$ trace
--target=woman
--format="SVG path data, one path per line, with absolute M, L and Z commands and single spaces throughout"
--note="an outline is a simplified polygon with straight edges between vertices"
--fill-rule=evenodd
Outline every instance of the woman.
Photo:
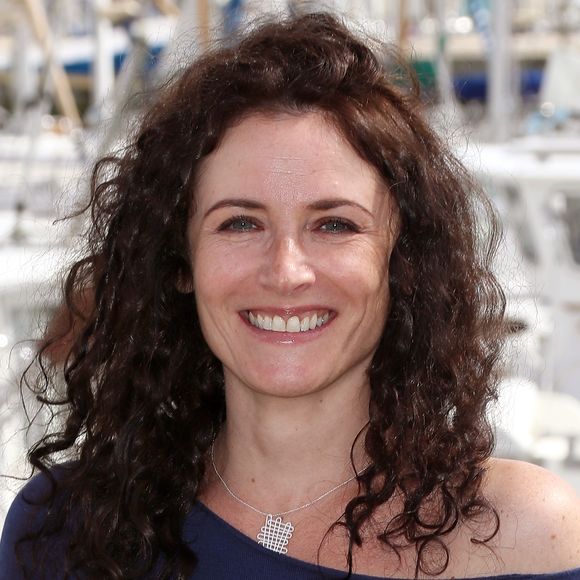
M 66 395 L 42 394 L 67 415 L 63 427 L 31 451 L 31 463 L 43 472 L 30 482 L 11 508 L 2 542 L 2 560 L 12 579 L 26 569 L 31 577 L 144 578 L 372 578 L 536 576 L 554 579 L 580 578 L 580 508 L 574 492 L 552 474 L 528 464 L 490 459 L 492 437 L 484 412 L 494 393 L 494 370 L 501 347 L 503 296 L 489 268 L 495 236 L 482 251 L 476 219 L 484 210 L 493 222 L 489 204 L 422 119 L 416 88 L 408 92 L 395 76 L 396 61 L 383 66 L 367 46 L 330 15 L 314 14 L 260 26 L 232 48 L 217 48 L 201 57 L 164 89 L 123 153 L 100 162 L 94 174 L 88 256 L 73 267 L 66 284 L 67 302 L 75 328 L 65 369 Z

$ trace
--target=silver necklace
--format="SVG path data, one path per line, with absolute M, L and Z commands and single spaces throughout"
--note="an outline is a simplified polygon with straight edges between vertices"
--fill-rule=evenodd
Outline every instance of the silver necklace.
M 228 493 L 238 502 L 255 512 L 265 517 L 265 522 L 256 537 L 258 543 L 268 549 L 281 554 L 286 554 L 288 542 L 292 537 L 294 530 L 293 522 L 287 521 L 283 521 L 283 517 L 313 505 L 357 478 L 358 474 L 351 477 L 327 491 L 317 498 L 298 507 L 285 511 L 272 514 L 258 509 L 237 496 L 230 488 L 219 472 L 215 463 L 214 454 L 214 443 L 212 443 L 210 455 L 214 472 Z

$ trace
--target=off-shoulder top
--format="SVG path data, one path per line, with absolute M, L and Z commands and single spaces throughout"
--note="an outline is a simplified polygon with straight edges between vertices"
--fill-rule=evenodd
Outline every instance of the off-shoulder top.
M 260 545 L 231 526 L 201 503 L 197 502 L 187 517 L 183 529 L 183 536 L 199 558 L 198 565 L 190 580 L 335 580 L 346 577 L 345 572 L 316 565 L 274 552 Z M 7 515 L 0 543 L 0 580 L 24 580 L 25 576 L 16 557 L 16 542 L 26 533 L 34 530 L 43 521 L 38 506 L 31 505 L 25 498 L 34 500 L 46 492 L 46 478 L 39 475 L 32 479 L 16 497 Z M 49 549 L 45 546 L 41 570 L 34 576 L 34 580 L 59 580 L 64 578 L 63 564 L 66 541 L 64 537 L 52 538 Z M 487 577 L 479 576 L 477 580 L 580 580 L 580 568 L 549 574 L 515 574 Z M 24 543 L 21 557 L 25 562 L 32 559 L 31 549 Z M 381 580 L 376 576 L 353 574 L 351 580 Z M 147 579 L 153 579 L 156 575 L 150 575 Z

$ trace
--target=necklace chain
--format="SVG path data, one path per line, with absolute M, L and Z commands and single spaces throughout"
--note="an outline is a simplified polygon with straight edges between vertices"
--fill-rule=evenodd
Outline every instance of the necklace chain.
M 272 514 L 269 512 L 265 512 L 249 504 L 234 493 L 227 484 L 219 472 L 215 463 L 214 454 L 214 443 L 212 443 L 210 455 L 214 472 L 226 490 L 235 500 L 255 512 L 263 516 L 281 517 L 309 507 L 313 505 L 357 478 L 359 474 L 356 474 L 348 479 L 330 489 L 317 498 L 298 507 L 285 511 Z

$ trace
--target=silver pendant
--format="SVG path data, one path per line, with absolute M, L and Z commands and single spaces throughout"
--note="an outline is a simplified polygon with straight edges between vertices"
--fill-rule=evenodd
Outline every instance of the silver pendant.
M 265 523 L 257 537 L 258 543 L 268 549 L 281 554 L 286 554 L 288 542 L 292 535 L 294 528 L 291 522 L 283 522 L 282 517 L 279 516 L 275 518 L 271 513 L 266 516 Z

